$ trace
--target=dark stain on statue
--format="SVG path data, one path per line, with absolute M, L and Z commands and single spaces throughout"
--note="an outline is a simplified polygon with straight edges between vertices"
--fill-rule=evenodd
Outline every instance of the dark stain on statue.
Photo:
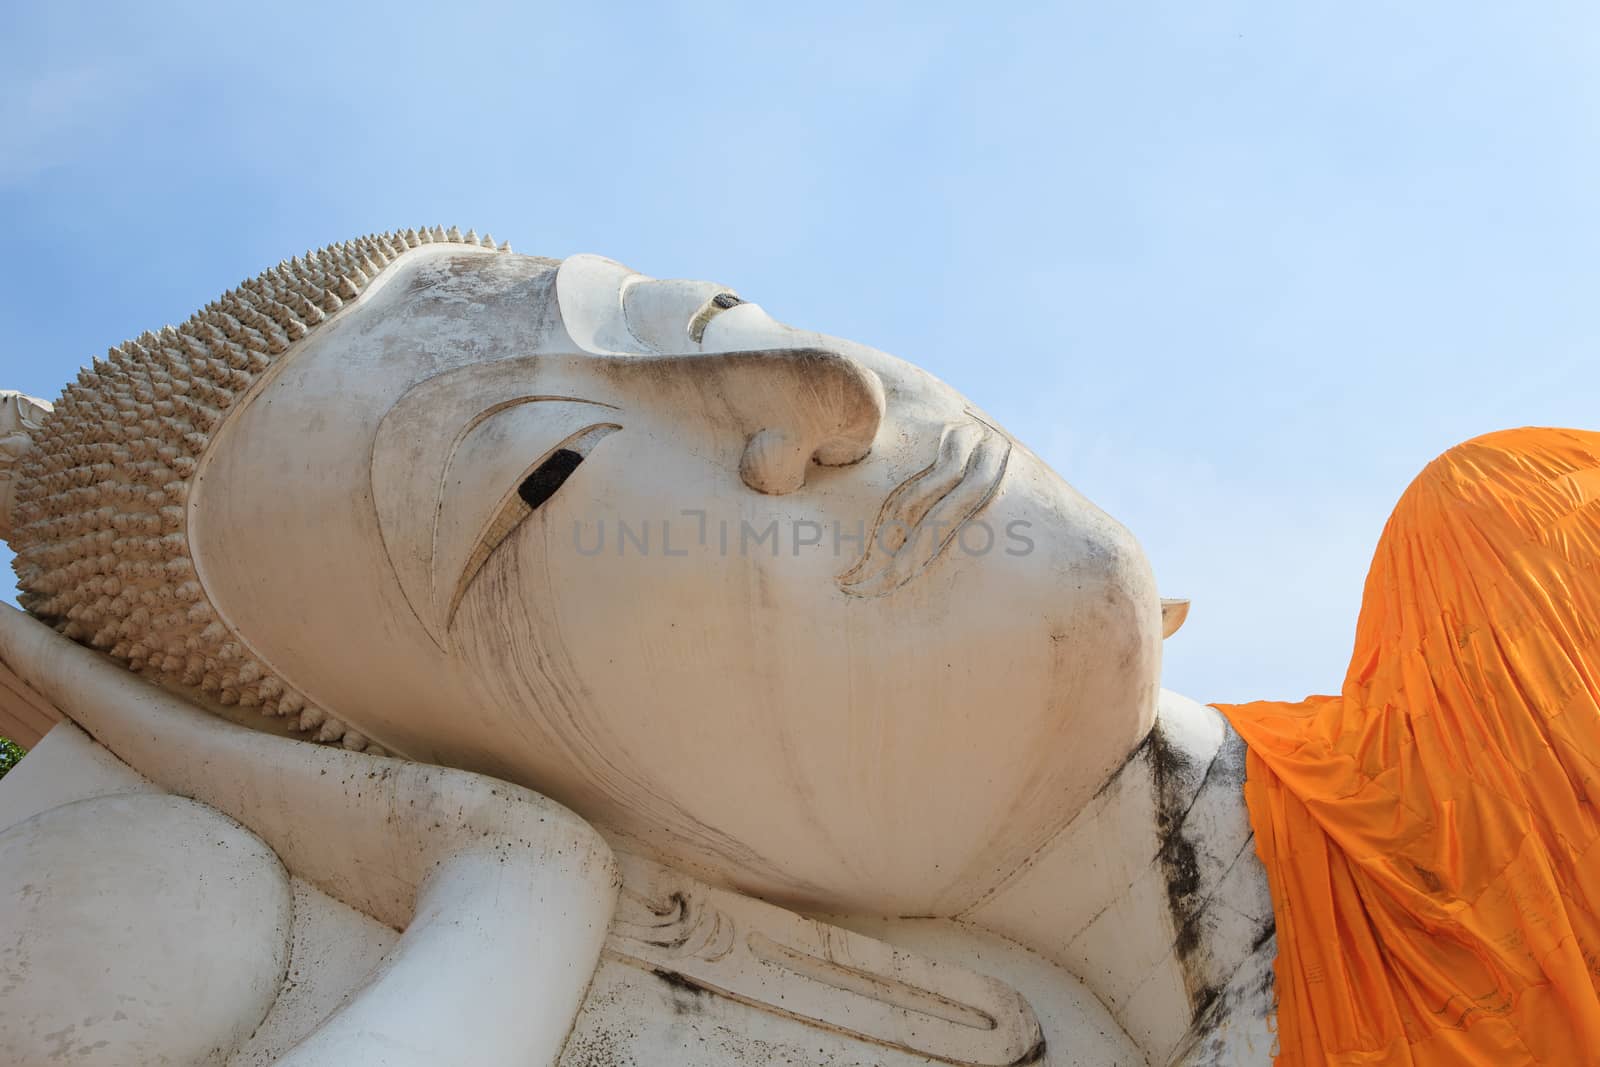
M 1191 1006 L 1191 1018 L 1198 1018 L 1216 998 L 1218 990 L 1205 982 L 1199 974 L 1201 961 L 1195 958 L 1201 947 L 1200 911 L 1204 902 L 1200 897 L 1201 873 L 1197 846 L 1186 834 L 1186 818 L 1211 769 L 1211 764 L 1201 767 L 1193 757 L 1168 741 L 1158 723 L 1147 738 L 1146 747 L 1156 794 L 1156 816 L 1161 845 L 1156 858 L 1163 876 L 1168 906 L 1177 935 L 1172 950 L 1183 969 Z
M 1198 791 L 1193 785 L 1199 769 L 1191 756 L 1168 742 L 1159 725 L 1151 731 L 1146 743 L 1156 794 L 1157 830 L 1162 843 L 1157 857 L 1162 868 L 1169 905 L 1177 927 L 1181 929 L 1190 925 L 1200 881 L 1200 872 L 1195 844 L 1184 835 L 1184 819 Z M 1183 937 L 1180 933 L 1179 957 L 1189 954 L 1181 945 Z
M 655 968 L 650 972 L 670 988 L 672 1009 L 675 1015 L 683 1015 L 698 1014 L 704 1010 L 700 999 L 711 994 L 709 990 L 680 973 L 661 968 Z

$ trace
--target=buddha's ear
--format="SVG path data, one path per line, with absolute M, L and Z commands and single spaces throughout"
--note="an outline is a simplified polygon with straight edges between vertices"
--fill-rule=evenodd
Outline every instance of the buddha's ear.
M 1171 637 L 1182 627 L 1188 616 L 1191 602 L 1188 598 L 1161 598 L 1162 631 L 1163 639 Z
M 12 530 L 11 512 L 15 487 L 15 468 L 18 461 L 32 449 L 35 434 L 41 427 L 44 416 L 53 410 L 52 404 L 13 390 L 0 390 L 0 538 L 9 538 Z

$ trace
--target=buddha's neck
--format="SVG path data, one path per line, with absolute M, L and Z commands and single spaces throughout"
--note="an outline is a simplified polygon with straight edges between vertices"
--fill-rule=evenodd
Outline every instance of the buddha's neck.
M 1244 962 L 1273 932 L 1272 911 L 1263 870 L 1257 861 L 1242 791 L 1245 749 L 1217 711 L 1163 690 L 1154 731 L 1087 806 L 1029 865 L 962 918 L 1015 939 L 1073 971 L 1100 996 L 1124 1027 L 1159 1064 L 1171 1052 Z

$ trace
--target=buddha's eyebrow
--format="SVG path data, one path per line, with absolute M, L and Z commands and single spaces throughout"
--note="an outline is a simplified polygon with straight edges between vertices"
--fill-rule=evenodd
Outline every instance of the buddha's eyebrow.
M 373 500 L 385 551 L 409 605 L 428 633 L 444 649 L 449 622 L 467 584 L 495 547 L 532 510 L 519 491 L 555 452 L 565 449 L 581 458 L 603 437 L 620 427 L 616 405 L 570 396 L 539 393 L 533 386 L 532 356 L 464 367 L 424 381 L 407 392 L 380 421 L 369 466 Z

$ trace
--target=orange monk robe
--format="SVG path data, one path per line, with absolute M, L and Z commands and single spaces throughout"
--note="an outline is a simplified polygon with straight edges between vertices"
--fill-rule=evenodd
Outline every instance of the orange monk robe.
M 1600 433 L 1524 428 L 1461 444 L 1431 464 L 1405 492 L 1382 535 L 1366 585 L 1352 661 L 1340 694 L 1293 703 L 1261 702 L 1220 708 L 1249 745 L 1246 796 L 1276 913 L 1279 1065 L 1571 1065 L 1600 1063 L 1600 570 Z

